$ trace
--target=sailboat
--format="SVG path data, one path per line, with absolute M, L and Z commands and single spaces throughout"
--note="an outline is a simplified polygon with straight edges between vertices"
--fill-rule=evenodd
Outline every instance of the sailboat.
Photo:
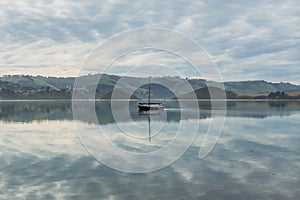
M 151 102 L 150 99 L 151 87 L 150 85 L 151 77 L 149 78 L 148 91 L 148 101 L 145 103 L 141 103 L 143 102 L 138 103 L 139 112 L 149 111 L 154 110 L 160 110 L 165 108 L 163 106 L 162 103 L 158 102 Z

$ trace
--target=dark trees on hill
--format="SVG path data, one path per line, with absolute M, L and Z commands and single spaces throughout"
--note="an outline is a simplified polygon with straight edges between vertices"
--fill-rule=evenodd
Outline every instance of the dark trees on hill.
M 289 95 L 284 92 L 276 91 L 278 92 L 271 92 L 268 96 L 267 98 L 270 99 L 287 99 L 291 98 Z

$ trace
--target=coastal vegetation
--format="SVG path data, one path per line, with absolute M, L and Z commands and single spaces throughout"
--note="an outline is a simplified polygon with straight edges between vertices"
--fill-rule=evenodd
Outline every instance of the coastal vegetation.
M 210 92 L 219 93 L 226 92 L 226 99 L 300 99 L 300 86 L 289 83 L 273 83 L 265 81 L 250 81 L 228 82 L 224 82 L 225 90 L 220 89 L 220 83 L 212 81 L 208 81 L 203 79 L 187 79 L 176 77 L 165 76 L 154 78 L 155 82 L 151 84 L 151 98 L 156 99 L 191 99 L 195 94 L 198 99 L 210 99 Z M 75 81 L 75 77 L 48 77 L 40 76 L 18 75 L 7 75 L 0 78 L 0 99 L 5 100 L 28 99 L 72 99 L 73 86 Z M 112 75 L 103 74 L 99 80 L 100 75 L 86 75 L 76 79 L 87 82 L 99 82 L 95 86 L 87 84 L 82 88 L 83 91 L 90 90 L 93 86 L 95 89 L 95 98 L 100 99 L 110 99 L 117 83 L 118 85 L 118 93 L 125 97 L 132 93 L 132 83 L 143 83 L 139 88 L 135 89 L 130 99 L 145 99 L 147 95 L 147 78 L 133 77 L 123 77 Z M 182 86 L 188 83 L 191 87 L 191 91 L 183 91 Z

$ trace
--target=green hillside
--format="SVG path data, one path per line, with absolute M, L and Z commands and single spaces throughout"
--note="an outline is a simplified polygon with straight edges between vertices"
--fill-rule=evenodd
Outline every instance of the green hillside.
M 114 90 L 116 86 L 126 93 L 132 93 L 134 90 L 134 97 L 141 99 L 147 98 L 148 94 L 148 78 L 132 77 L 123 77 L 112 75 L 103 74 L 99 81 L 100 74 L 82 76 L 77 78 L 73 77 L 48 77 L 40 76 L 18 75 L 9 75 L 0 77 L 0 99 L 45 99 L 49 98 L 54 99 L 71 99 L 74 82 L 81 83 L 82 87 L 82 91 L 87 91 L 96 90 L 96 98 L 102 98 L 110 94 Z M 196 91 L 196 93 L 200 99 L 209 98 L 207 86 L 214 87 L 216 91 L 220 83 L 212 81 L 208 81 L 203 79 L 185 79 L 178 77 L 163 76 L 165 77 L 153 77 L 151 80 L 151 98 L 158 99 L 171 99 L 175 97 L 175 93 L 180 96 L 188 98 L 188 93 Z M 225 82 L 224 85 L 226 89 L 227 98 L 235 98 L 244 99 L 253 98 L 257 99 L 272 98 L 272 95 L 267 97 L 270 93 L 285 92 L 289 96 L 283 97 L 286 98 L 297 99 L 300 95 L 289 95 L 291 93 L 296 94 L 300 91 L 300 86 L 289 83 L 274 83 L 263 81 L 240 81 L 238 82 Z M 181 88 L 186 88 L 187 84 L 191 86 L 189 91 L 185 91 Z M 139 88 L 134 88 L 135 85 L 139 85 Z
M 178 99 L 190 99 L 194 97 L 195 97 L 198 99 L 209 99 L 211 98 L 211 94 L 213 94 L 213 97 L 217 99 L 223 99 L 224 95 L 224 90 L 221 89 L 216 87 L 206 87 L 193 91 L 195 92 L 190 92 L 185 94 L 178 97 Z M 227 99 L 235 99 L 237 96 L 237 94 L 233 92 L 225 90 L 225 94 Z
M 289 92 L 299 92 L 300 87 L 296 85 L 293 85 L 289 83 L 275 83 L 267 82 L 262 80 L 260 81 L 250 81 L 230 82 L 226 82 L 224 83 L 226 90 L 232 91 L 237 93 L 250 94 L 263 94 L 267 93 L 280 91 Z

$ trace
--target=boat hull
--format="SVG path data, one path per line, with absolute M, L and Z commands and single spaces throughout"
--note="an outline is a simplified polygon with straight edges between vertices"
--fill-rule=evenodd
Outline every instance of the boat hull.
M 139 110 L 140 111 L 145 111 L 154 110 L 158 110 L 163 109 L 163 105 L 162 107 L 161 103 L 149 103 L 151 104 L 147 103 L 140 103 L 138 104 Z

